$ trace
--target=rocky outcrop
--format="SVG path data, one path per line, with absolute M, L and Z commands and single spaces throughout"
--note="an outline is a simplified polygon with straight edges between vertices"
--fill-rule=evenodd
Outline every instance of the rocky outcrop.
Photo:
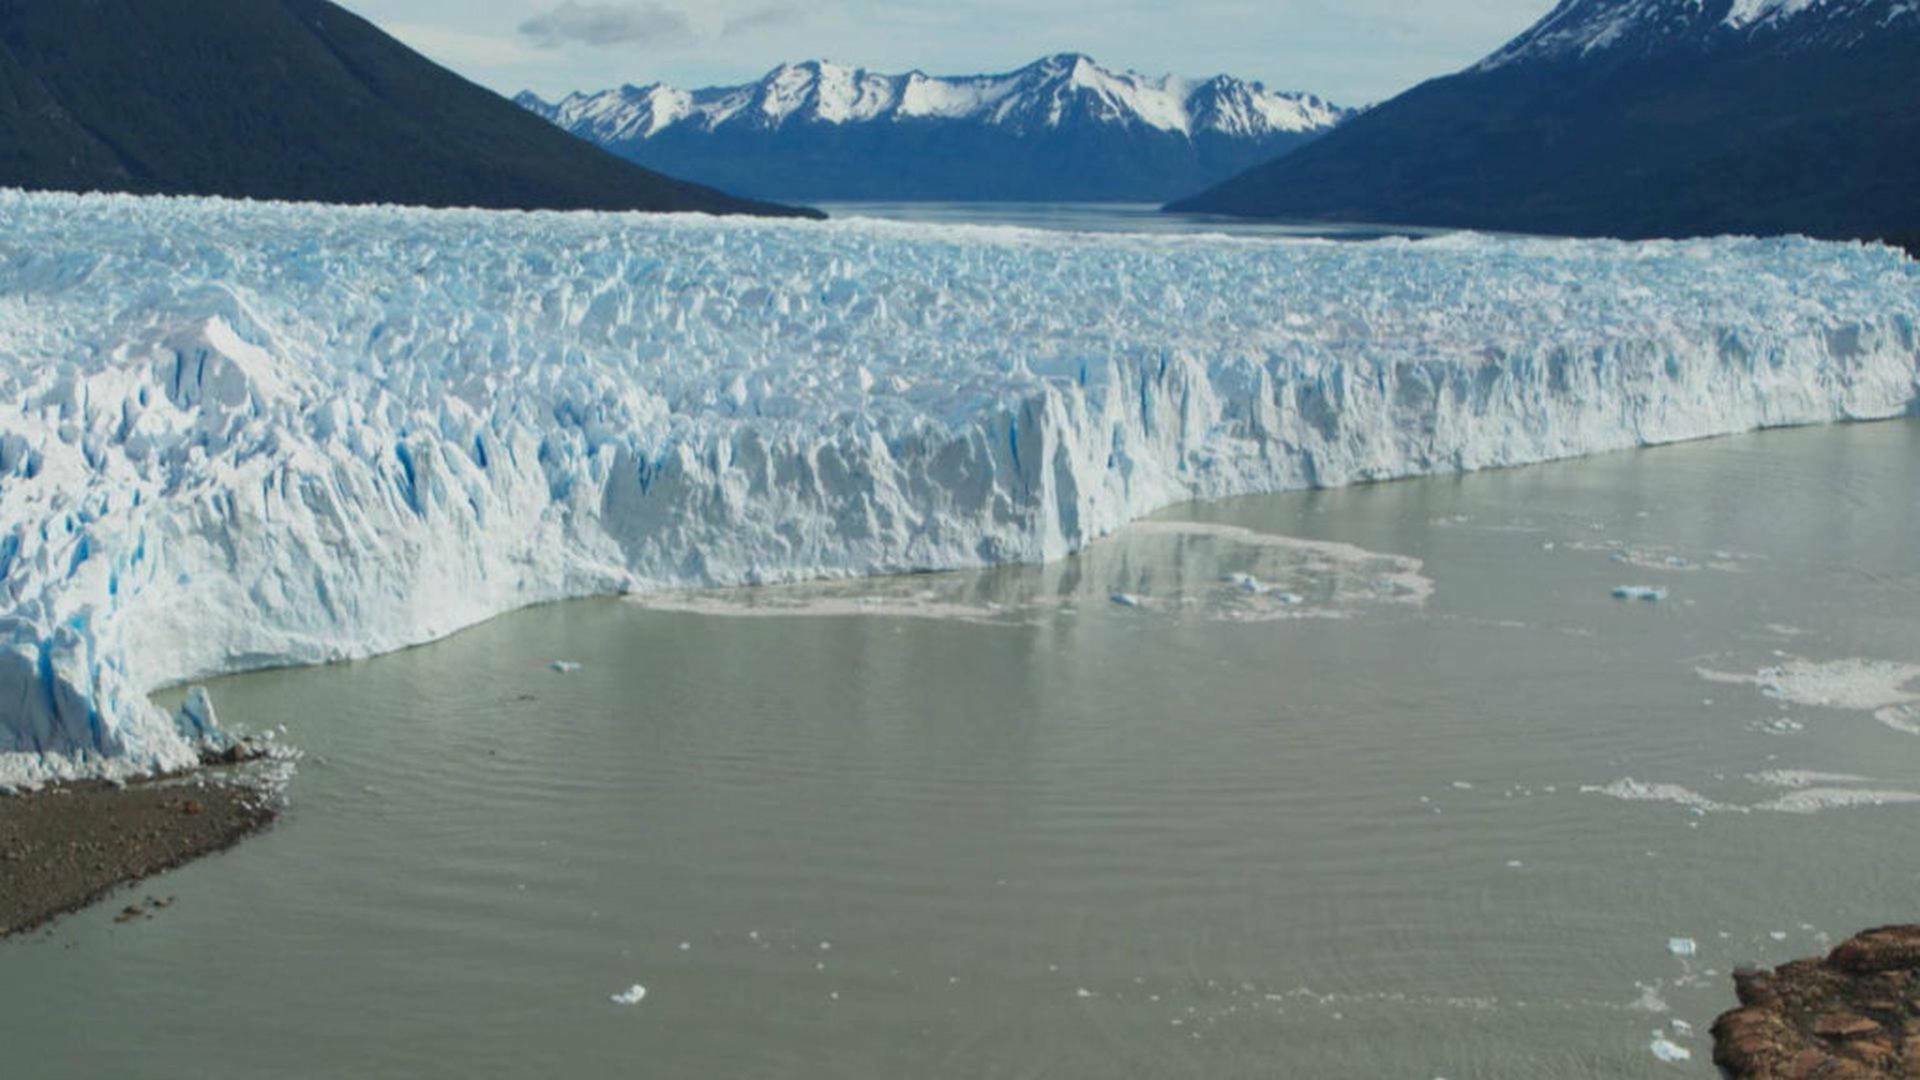
M 1796 961 L 1772 971 L 1744 969 L 1734 975 L 1741 1007 L 1722 1015 L 1714 1026 L 1715 1062 L 1737 1080 L 1879 1080 L 1883 1078 L 1920 1078 L 1920 925 L 1873 929 L 1840 945 L 1823 960 Z

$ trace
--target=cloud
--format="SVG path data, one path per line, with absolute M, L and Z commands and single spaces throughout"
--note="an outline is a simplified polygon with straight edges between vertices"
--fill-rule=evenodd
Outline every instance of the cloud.
M 528 48 L 515 40 L 484 34 L 455 30 L 423 23 L 389 22 L 382 25 L 384 29 L 402 42 L 435 61 L 458 70 L 511 65 L 527 62 L 534 57 Z
M 582 3 L 568 0 L 556 8 L 528 19 L 520 25 L 519 32 L 540 47 L 554 48 L 569 44 L 604 46 L 621 44 L 676 45 L 692 42 L 696 36 L 685 13 L 653 3 Z
M 728 18 L 721 31 L 722 38 L 731 38 L 766 30 L 790 26 L 804 21 L 806 16 L 802 9 L 792 6 L 768 6 L 740 15 Z

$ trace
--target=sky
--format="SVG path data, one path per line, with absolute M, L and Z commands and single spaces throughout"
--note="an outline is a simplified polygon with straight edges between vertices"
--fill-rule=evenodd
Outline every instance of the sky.
M 889 73 L 917 70 L 936 75 L 999 72 L 1060 51 L 1086 53 L 1107 67 L 1197 76 L 1224 73 L 1259 80 L 1276 89 L 1312 91 L 1344 105 L 1382 101 L 1425 79 L 1464 68 L 1525 29 L 1554 6 L 1550 0 L 920 0 L 523 0 L 343 0 L 348 7 L 445 66 L 505 94 L 531 89 L 544 95 L 660 81 L 687 88 L 753 81 L 783 61 L 823 59 Z

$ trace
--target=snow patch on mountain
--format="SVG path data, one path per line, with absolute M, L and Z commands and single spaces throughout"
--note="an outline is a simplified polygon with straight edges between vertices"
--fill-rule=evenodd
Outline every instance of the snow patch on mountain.
M 1332 129 L 1352 112 L 1311 94 L 1270 91 L 1259 83 L 1223 76 L 1201 80 L 1110 71 L 1081 54 L 1061 54 L 1006 74 L 934 78 L 919 72 L 891 76 L 819 61 L 782 65 L 754 84 L 684 91 L 659 84 L 569 95 L 555 104 L 525 93 L 518 102 L 565 128 L 605 145 L 649 139 L 680 124 L 711 132 L 731 123 L 776 129 L 791 123 L 847 124 L 933 120 L 962 121 L 1020 130 L 1052 130 L 1081 115 L 1103 124 L 1131 124 L 1190 137 L 1204 131 L 1242 138 Z
M 1920 401 L 1920 268 L 1887 249 L 1791 240 L 1627 244 L 1462 237 L 1352 245 L 1197 237 L 1084 236 L 853 221 L 823 224 L 597 214 L 503 214 L 0 193 L 0 784 L 188 766 L 214 715 L 205 700 L 170 718 L 146 697 L 155 688 L 238 670 L 360 657 L 417 644 L 528 604 L 584 595 L 946 569 L 1058 558 L 1152 510 L 1181 501 L 1526 462 L 1771 426 L 1901 415 Z

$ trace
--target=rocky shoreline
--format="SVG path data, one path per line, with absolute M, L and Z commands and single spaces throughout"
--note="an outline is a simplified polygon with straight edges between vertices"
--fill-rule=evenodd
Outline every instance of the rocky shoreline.
M 1744 969 L 1734 974 L 1741 1007 L 1724 1014 L 1714 1025 L 1715 1062 L 1735 1080 L 1871 1080 L 1920 1078 L 1920 926 L 1894 926 L 1868 931 L 1840 945 L 1824 959 L 1795 961 L 1772 971 Z
M 26 794 L 0 797 L 0 938 L 30 932 L 60 916 L 91 906 L 120 888 L 227 849 L 272 824 L 279 816 L 282 801 L 276 787 L 247 766 L 258 754 L 241 750 L 226 754 L 198 772 L 117 786 L 104 783 L 65 784 Z

